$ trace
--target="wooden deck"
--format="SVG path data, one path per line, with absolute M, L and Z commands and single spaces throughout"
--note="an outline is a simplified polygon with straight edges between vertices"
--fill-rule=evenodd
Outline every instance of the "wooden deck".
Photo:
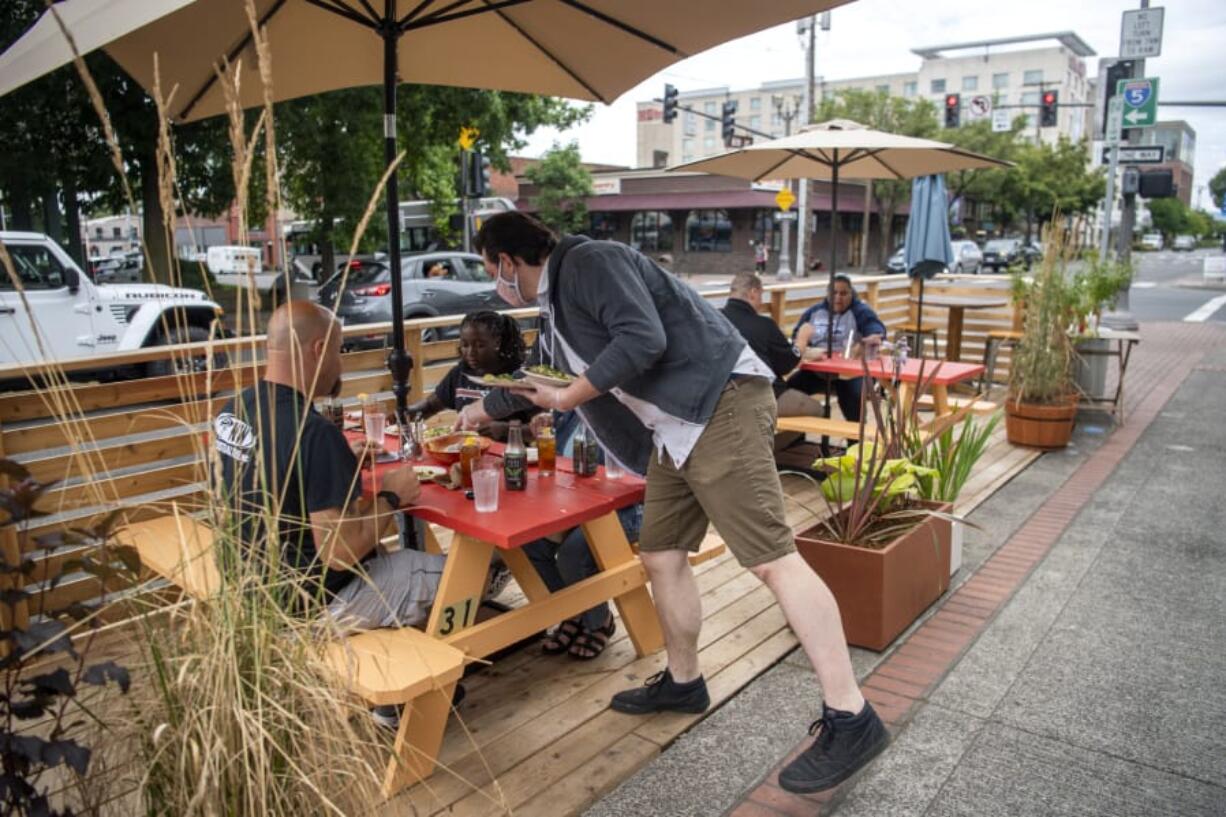
M 638 660 L 621 627 L 601 658 L 588 662 L 543 655 L 532 645 L 465 679 L 468 693 L 448 731 L 439 769 L 430 780 L 402 793 L 378 810 L 383 815 L 539 815 L 553 817 L 577 814 L 653 758 L 703 716 L 672 714 L 639 717 L 614 713 L 607 705 L 613 693 L 638 684 L 665 666 L 663 653 Z M 702 595 L 704 620 L 699 655 L 715 709 L 798 645 L 770 591 L 726 553 L 694 568 Z M 965 515 L 1033 461 L 1039 452 L 1017 448 L 1006 442 L 1002 422 L 955 508 Z M 790 522 L 798 531 L 811 525 L 813 512 L 825 508 L 815 486 L 799 477 L 785 477 Z M 512 587 L 501 600 L 515 604 Z

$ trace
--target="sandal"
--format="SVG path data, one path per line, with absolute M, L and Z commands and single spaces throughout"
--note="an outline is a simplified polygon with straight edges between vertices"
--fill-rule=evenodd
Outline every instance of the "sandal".
M 578 660 L 592 660 L 598 657 L 603 653 L 616 629 L 615 619 L 610 614 L 607 625 L 593 630 L 583 629 L 570 646 L 568 652 L 571 657 Z
M 583 629 L 576 619 L 570 619 L 563 622 L 546 636 L 542 643 L 542 652 L 547 655 L 557 655 L 567 652 L 571 647 L 576 638 L 582 634 Z

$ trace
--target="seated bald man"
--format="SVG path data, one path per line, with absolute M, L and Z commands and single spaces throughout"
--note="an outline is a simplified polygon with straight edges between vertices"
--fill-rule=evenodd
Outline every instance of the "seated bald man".
M 362 444 L 350 445 L 336 426 L 314 410 L 314 398 L 338 394 L 341 386 L 341 330 L 329 311 L 309 302 L 293 300 L 277 309 L 269 320 L 265 377 L 230 400 L 214 419 L 212 436 L 221 466 L 217 488 L 234 510 L 242 527 L 244 543 L 255 552 L 278 552 L 288 575 L 297 579 L 287 602 L 294 611 L 323 609 L 308 602 L 312 597 L 344 624 L 361 629 L 424 623 L 441 577 L 444 557 L 413 550 L 377 554 L 377 546 L 397 509 L 415 500 L 421 489 L 410 465 L 383 473 L 375 500 L 362 500 L 359 467 Z M 278 506 L 275 532 L 267 531 L 270 511 Z

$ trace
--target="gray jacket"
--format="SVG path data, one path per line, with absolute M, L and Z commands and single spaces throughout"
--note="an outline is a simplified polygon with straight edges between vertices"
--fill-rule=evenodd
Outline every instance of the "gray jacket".
M 729 321 L 693 289 L 640 253 L 623 244 L 567 236 L 551 254 L 548 265 L 550 306 L 556 323 L 555 330 L 589 366 L 585 374 L 602 395 L 580 407 L 580 412 L 602 443 L 621 462 L 639 474 L 644 474 L 653 449 L 651 432 L 609 392 L 615 386 L 679 419 L 699 424 L 708 422 L 746 342 Z M 550 327 L 542 316 L 541 331 L 530 359 L 571 371 L 559 344 L 549 361 Z M 527 401 L 506 391 L 496 391 L 485 397 L 485 409 L 495 419 L 525 408 Z

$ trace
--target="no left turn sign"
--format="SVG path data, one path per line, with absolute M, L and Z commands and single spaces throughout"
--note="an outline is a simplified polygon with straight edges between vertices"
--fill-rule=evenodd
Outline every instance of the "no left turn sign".
M 978 95 L 970 98 L 968 105 L 968 111 L 970 116 L 977 119 L 986 117 L 990 115 L 992 110 L 992 103 L 990 97 L 983 95 Z

